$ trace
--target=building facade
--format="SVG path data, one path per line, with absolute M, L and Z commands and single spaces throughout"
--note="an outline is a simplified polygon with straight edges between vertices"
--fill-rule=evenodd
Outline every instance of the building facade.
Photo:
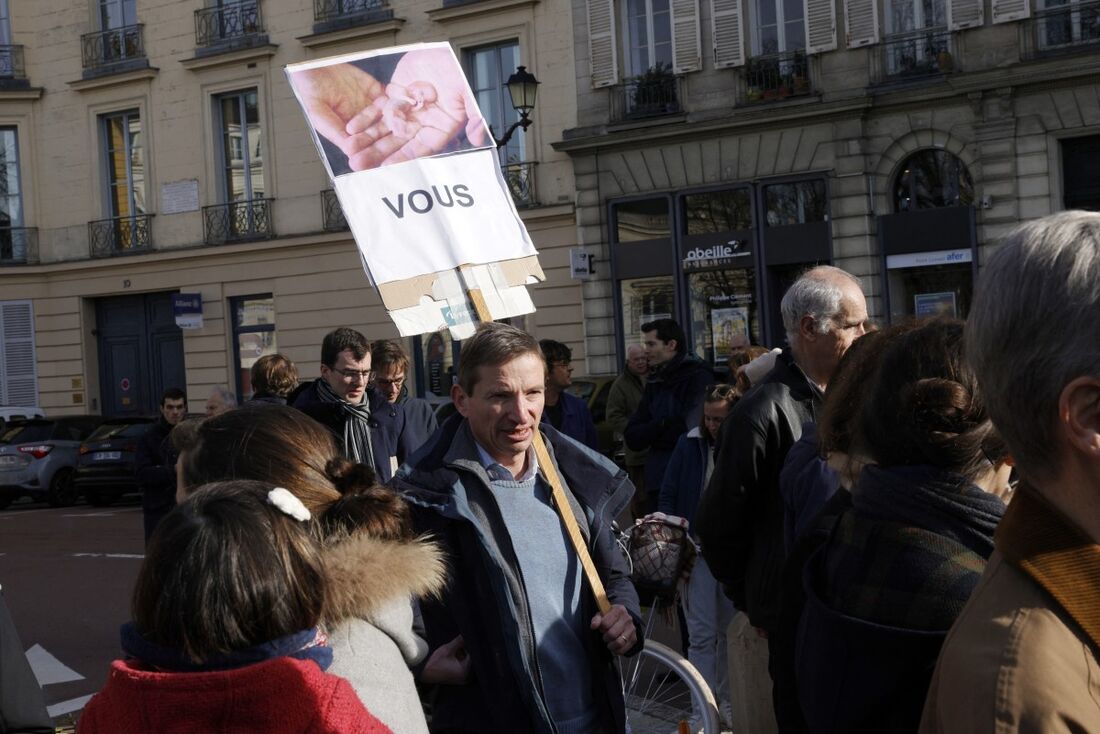
M 593 256 L 599 277 L 583 284 L 588 369 L 612 373 L 645 320 L 669 314 L 686 324 L 694 351 L 720 367 L 732 347 L 748 342 L 779 346 L 784 338 L 778 302 L 792 279 L 809 264 L 833 263 L 860 277 L 873 317 L 887 323 L 913 314 L 967 314 L 976 274 L 991 245 L 1017 223 L 1065 208 L 1099 208 L 1100 94 L 1100 4 L 1072 0 L 573 0 L 577 56 L 578 123 L 555 147 L 573 157 L 577 194 L 578 241 Z
M 568 251 L 576 239 L 572 166 L 568 155 L 552 149 L 558 131 L 577 126 L 573 34 L 559 19 L 571 12 L 566 0 L 418 0 L 392 4 L 383 0 L 194 0 L 40 0 L 30 3 L 0 0 L 0 160 L 5 185 L 0 206 L 0 404 L 38 404 L 50 413 L 150 413 L 166 386 L 185 386 L 195 411 L 215 384 L 248 395 L 248 369 L 258 356 L 277 351 L 296 361 L 304 379 L 317 375 L 321 336 L 338 325 L 354 326 L 373 339 L 398 335 L 364 276 L 359 257 L 282 67 L 292 62 L 423 41 L 450 40 L 496 135 L 515 118 L 504 81 L 522 63 L 542 81 L 534 125 L 500 150 L 504 174 L 539 253 L 547 281 L 531 289 L 538 312 L 523 319 L 527 329 L 571 344 L 584 371 L 580 285 L 569 278 Z M 448 394 L 453 347 L 445 333 L 407 341 L 419 394 Z M 174 294 L 198 295 L 200 320 L 181 330 L 172 303 Z

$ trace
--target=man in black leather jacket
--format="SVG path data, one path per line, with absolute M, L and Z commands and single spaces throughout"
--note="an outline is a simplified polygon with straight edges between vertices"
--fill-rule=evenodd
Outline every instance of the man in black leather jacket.
M 803 424 L 815 419 L 829 377 L 851 343 L 865 333 L 868 319 L 865 298 L 856 278 L 832 266 L 819 266 L 802 275 L 784 295 L 781 310 L 790 346 L 779 355 L 774 369 L 736 405 L 724 423 L 718 437 L 713 475 L 695 516 L 705 560 L 738 609 L 748 614 L 751 624 L 770 638 L 772 675 L 775 680 L 775 640 L 771 639 L 777 628 L 781 569 L 785 556 L 783 537 L 783 506 L 778 487 L 779 476 L 789 449 L 800 438 Z M 798 725 L 783 726 L 789 708 L 776 696 L 774 701 L 781 731 L 798 730 Z

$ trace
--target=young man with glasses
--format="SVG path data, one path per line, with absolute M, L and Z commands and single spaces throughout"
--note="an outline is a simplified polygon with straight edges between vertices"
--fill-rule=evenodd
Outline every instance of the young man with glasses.
M 550 423 L 554 428 L 594 450 L 598 450 L 597 431 L 592 417 L 585 400 L 565 391 L 572 383 L 571 349 L 563 343 L 548 338 L 539 341 L 546 363 L 546 381 L 545 406 L 542 418 L 542 423 Z
M 406 379 L 410 358 L 398 342 L 389 340 L 379 340 L 374 343 L 371 350 L 371 362 L 373 370 L 372 386 L 386 398 L 390 405 L 389 411 L 393 411 L 400 407 L 405 412 L 405 435 L 410 454 L 426 442 L 436 430 L 438 425 L 432 405 L 426 400 L 422 398 L 411 397 Z
M 380 481 L 388 481 L 407 454 L 404 412 L 400 405 L 391 405 L 382 393 L 370 387 L 372 375 L 370 343 L 360 332 L 342 326 L 327 334 L 322 343 L 320 377 L 296 391 L 289 400 L 290 404 L 324 425 L 336 436 L 338 444 L 348 459 L 371 466 Z

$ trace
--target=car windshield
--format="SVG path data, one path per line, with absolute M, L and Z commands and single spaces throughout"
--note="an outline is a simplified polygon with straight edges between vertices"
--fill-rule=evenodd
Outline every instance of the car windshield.
M 114 423 L 111 422 L 100 425 L 85 441 L 103 440 L 114 438 L 135 438 L 140 436 L 150 429 L 151 423 L 147 422 L 132 422 Z
M 53 429 L 53 423 L 44 421 L 32 421 L 10 425 L 0 436 L 0 444 L 20 444 L 44 441 L 50 439 Z

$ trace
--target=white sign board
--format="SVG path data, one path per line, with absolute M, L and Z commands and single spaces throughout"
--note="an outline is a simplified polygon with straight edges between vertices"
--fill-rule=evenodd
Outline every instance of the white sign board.
M 311 126 L 311 131 L 361 255 L 367 273 L 403 336 L 449 328 L 457 339 L 471 334 L 475 321 L 469 312 L 467 290 L 480 288 L 493 319 L 528 313 L 534 309 L 525 286 L 543 279 L 535 249 L 516 210 L 500 169 L 494 140 L 449 43 L 429 43 L 366 52 L 289 65 L 285 71 Z
M 161 187 L 161 197 L 160 214 L 174 214 L 195 211 L 199 211 L 199 188 L 197 180 L 191 179 L 164 183 Z

